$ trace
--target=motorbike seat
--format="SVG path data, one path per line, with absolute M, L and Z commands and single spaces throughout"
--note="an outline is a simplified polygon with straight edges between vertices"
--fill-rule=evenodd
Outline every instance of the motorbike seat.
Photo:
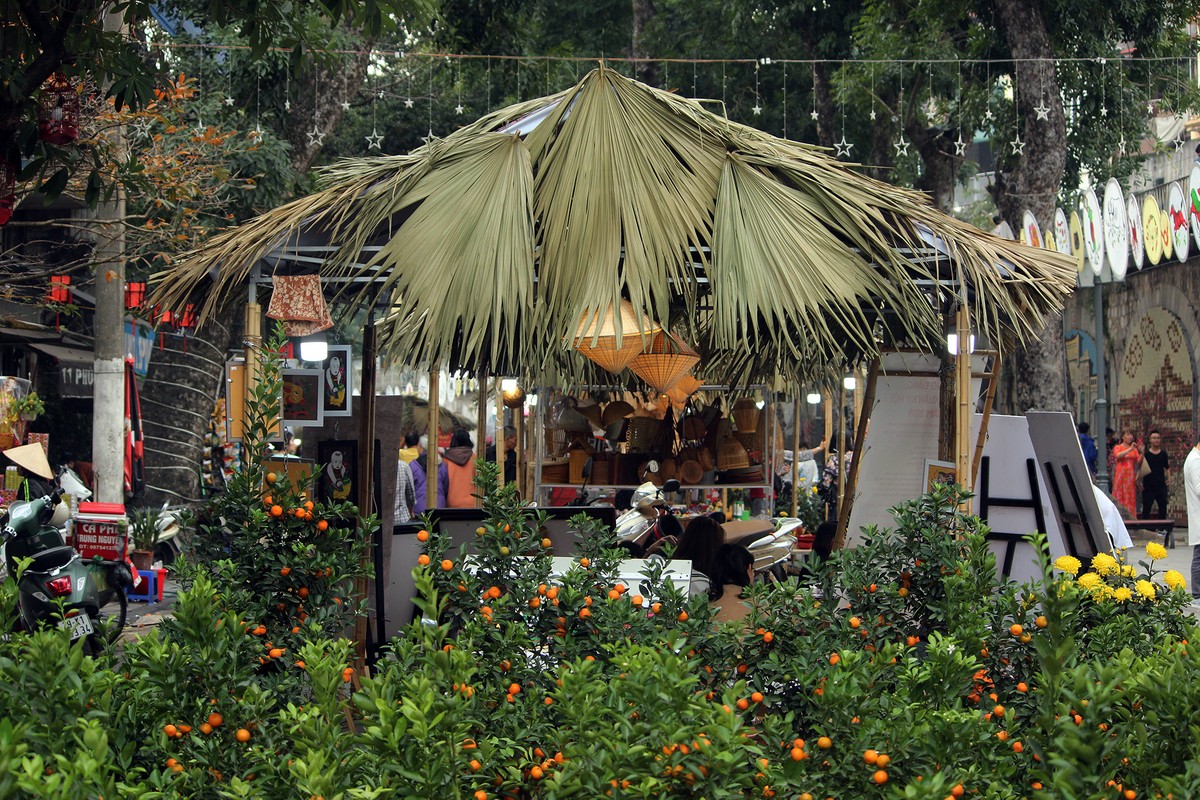
M 63 546 L 42 551 L 33 556 L 33 560 L 28 570 L 34 572 L 48 572 L 64 566 L 69 563 L 72 558 L 76 556 L 76 552 L 72 546 Z

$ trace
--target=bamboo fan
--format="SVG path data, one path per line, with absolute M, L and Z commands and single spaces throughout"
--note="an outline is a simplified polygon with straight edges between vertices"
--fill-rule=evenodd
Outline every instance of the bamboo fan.
M 645 348 L 644 336 L 653 336 L 661 331 L 661 326 L 644 316 L 638 315 L 629 301 L 623 299 L 620 303 L 619 335 L 612 305 L 602 314 L 588 314 L 581 320 L 574 342 L 575 349 L 606 370 L 614 374 L 623 371 Z
M 633 372 L 658 391 L 664 393 L 668 391 L 699 363 L 700 358 L 698 353 L 677 336 L 664 332 L 657 335 L 649 348 L 631 361 L 628 366 Z

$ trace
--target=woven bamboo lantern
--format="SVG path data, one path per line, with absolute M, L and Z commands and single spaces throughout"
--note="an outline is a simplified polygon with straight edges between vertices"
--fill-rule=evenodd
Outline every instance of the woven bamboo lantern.
M 700 362 L 700 356 L 696 351 L 675 335 L 664 332 L 656 336 L 650 347 L 633 359 L 629 364 L 630 370 L 659 392 L 666 393 Z
M 652 336 L 661 331 L 661 326 L 644 316 L 638 315 L 629 301 L 623 299 L 620 303 L 620 336 L 617 335 L 617 325 L 611 305 L 603 314 L 590 314 L 582 318 L 574 340 L 574 347 L 581 353 L 611 373 L 619 373 L 629 365 L 645 348 L 644 336 Z
M 704 383 L 692 375 L 684 375 L 666 392 L 674 405 L 682 405 L 687 402 L 688 398 L 698 390 Z

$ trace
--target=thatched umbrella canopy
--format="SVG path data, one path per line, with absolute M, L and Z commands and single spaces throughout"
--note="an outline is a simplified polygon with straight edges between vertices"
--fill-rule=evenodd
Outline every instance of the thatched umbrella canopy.
M 681 334 L 705 356 L 706 374 L 741 379 L 808 378 L 898 343 L 931 346 L 942 339 L 942 312 L 959 301 L 969 303 L 974 327 L 997 343 L 1034 336 L 1074 284 L 1074 265 L 1063 256 L 994 237 L 936 211 L 921 194 L 870 179 L 808 145 L 781 139 L 710 113 L 696 101 L 646 86 L 601 65 L 565 92 L 504 108 L 406 155 L 342 161 L 323 172 L 324 188 L 214 238 L 169 273 L 160 273 L 153 301 L 174 308 L 211 277 L 213 283 L 199 317 L 208 317 L 223 297 L 243 286 L 255 264 L 307 243 L 321 245 L 320 274 L 343 282 L 342 296 L 383 305 L 379 336 L 383 355 L 417 366 L 444 362 L 557 383 L 595 379 L 595 373 L 570 346 L 584 318 L 594 318 L 625 298 L 638 310 Z

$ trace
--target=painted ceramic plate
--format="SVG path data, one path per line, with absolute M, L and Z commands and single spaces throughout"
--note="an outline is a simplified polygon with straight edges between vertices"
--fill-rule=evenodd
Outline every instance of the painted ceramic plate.
M 1163 243 L 1163 261 L 1169 261 L 1172 257 L 1174 250 L 1174 238 L 1172 234 L 1172 227 L 1168 211 L 1160 208 L 1159 217 L 1159 225 L 1160 237 Z
M 1054 240 L 1057 251 L 1062 254 L 1068 256 L 1073 255 L 1071 230 L 1065 213 L 1063 209 L 1060 207 L 1055 209 L 1054 222 Z
M 1085 264 L 1085 249 L 1082 228 L 1082 224 L 1080 214 L 1076 209 L 1071 212 L 1069 223 L 1071 250 L 1075 260 L 1077 272 L 1083 272 Z
M 1176 258 L 1181 262 L 1185 262 L 1188 256 L 1190 240 L 1190 232 L 1189 228 L 1183 186 L 1179 180 L 1171 184 L 1167 211 L 1173 252 Z
M 1188 183 L 1188 194 L 1185 202 L 1190 229 L 1198 250 L 1200 252 L 1200 162 L 1193 164 Z
M 1124 197 L 1119 182 L 1114 178 L 1110 178 L 1106 183 L 1103 195 L 1103 214 L 1105 247 L 1114 280 L 1119 281 L 1123 280 L 1128 269 L 1129 255 L 1127 210 Z
M 1029 210 L 1024 210 L 1022 216 L 1022 238 L 1026 244 L 1039 249 L 1043 247 L 1043 241 L 1040 226 L 1034 214 Z
M 1129 226 L 1129 241 L 1133 264 L 1134 268 L 1140 270 L 1144 264 L 1145 254 L 1143 231 L 1143 216 L 1136 197 L 1132 193 L 1127 200 L 1127 214 Z
M 1100 275 L 1103 267 L 1105 247 L 1101 207 L 1094 189 L 1089 187 L 1083 194 L 1081 205 L 1081 218 L 1085 251 L 1090 267 L 1095 275 Z
M 1164 245 L 1162 233 L 1160 229 L 1160 213 L 1157 202 L 1152 194 L 1146 194 L 1142 203 L 1143 237 L 1147 260 L 1150 265 L 1157 265 L 1162 258 Z

